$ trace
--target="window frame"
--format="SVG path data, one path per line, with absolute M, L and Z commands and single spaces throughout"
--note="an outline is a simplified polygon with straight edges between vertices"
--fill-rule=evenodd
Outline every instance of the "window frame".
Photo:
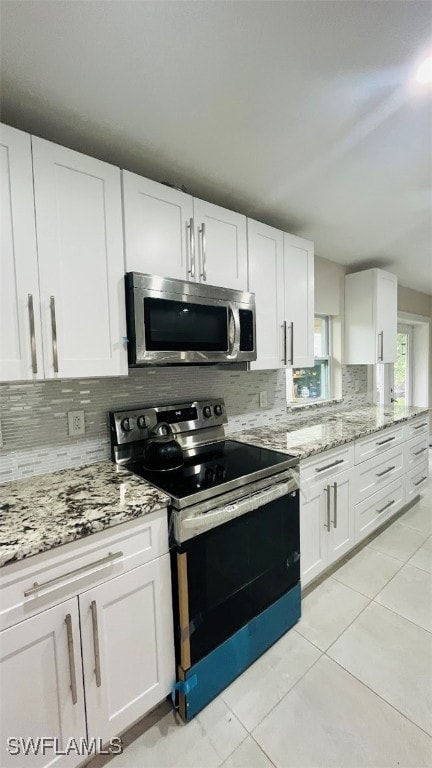
M 302 405 L 306 406 L 316 403 L 324 403 L 332 400 L 333 383 L 332 348 L 332 328 L 331 315 L 327 315 L 319 313 L 314 313 L 314 319 L 318 318 L 325 321 L 327 354 L 314 357 L 314 366 L 310 366 L 307 370 L 324 363 L 327 367 L 326 386 L 327 392 L 325 397 L 309 397 L 305 398 L 293 396 L 294 381 L 293 376 L 293 371 L 299 369 L 292 367 L 290 368 L 291 374 L 291 383 L 290 381 L 291 394 L 290 398 L 287 397 L 287 404 L 299 407 Z

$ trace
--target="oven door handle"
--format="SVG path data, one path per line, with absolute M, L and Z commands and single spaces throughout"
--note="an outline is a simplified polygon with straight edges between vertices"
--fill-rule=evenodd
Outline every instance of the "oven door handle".
M 195 516 L 191 516 L 180 520 L 180 527 L 198 529 L 210 528 L 228 521 L 267 504 L 284 496 L 289 494 L 293 490 L 291 482 L 287 481 L 259 491 L 246 497 L 242 497 L 223 506 L 206 513 L 201 513 Z M 186 539 L 183 535 L 182 540 Z M 186 538 L 190 538 L 187 534 Z

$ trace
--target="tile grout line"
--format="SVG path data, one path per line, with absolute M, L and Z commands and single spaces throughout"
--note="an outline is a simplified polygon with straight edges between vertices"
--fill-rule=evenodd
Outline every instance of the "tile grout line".
M 422 626 L 418 624 L 414 621 L 400 614 L 395 610 L 381 603 L 379 603 L 374 600 L 370 601 L 378 606 L 387 610 L 402 620 L 406 621 L 413 626 L 432 635 L 432 630 L 429 630 Z
M 412 720 L 406 714 L 402 712 L 390 702 L 381 695 L 349 670 L 345 668 L 342 664 L 335 659 L 327 655 L 326 651 L 324 655 L 331 661 L 335 663 L 346 673 L 366 688 L 373 694 L 399 714 L 406 720 L 428 736 L 431 740 L 431 734 L 422 727 Z

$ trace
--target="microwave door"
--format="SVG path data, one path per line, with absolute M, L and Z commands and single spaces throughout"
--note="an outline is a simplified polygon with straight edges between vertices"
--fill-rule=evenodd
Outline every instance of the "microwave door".
M 140 321 L 143 328 L 141 354 L 141 360 L 155 364 L 171 364 L 191 362 L 200 363 L 226 361 L 229 353 L 230 336 L 227 304 L 219 302 L 212 302 L 179 295 L 159 297 L 153 296 L 143 296 L 141 307 L 142 314 Z

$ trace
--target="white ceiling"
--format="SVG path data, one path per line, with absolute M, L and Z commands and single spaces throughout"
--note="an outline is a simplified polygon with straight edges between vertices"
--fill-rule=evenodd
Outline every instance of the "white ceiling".
M 314 240 L 317 254 L 357 269 L 377 265 L 398 273 L 401 284 L 432 294 L 432 88 L 428 93 L 412 86 L 413 67 L 432 44 L 432 4 L 427 0 L 280 0 L 177 1 L 109 0 L 5 0 L 1 4 L 2 121 L 159 180 L 185 186 L 193 194 Z

